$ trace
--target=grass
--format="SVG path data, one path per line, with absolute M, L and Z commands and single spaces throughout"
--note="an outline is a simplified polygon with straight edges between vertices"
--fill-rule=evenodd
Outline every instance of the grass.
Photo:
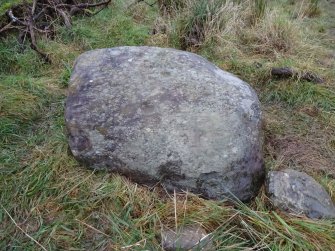
M 257 21 L 257 19 L 261 19 L 263 18 L 265 14 L 267 1 L 263 0 L 255 0 L 254 3 L 254 12 L 253 10 L 254 16 L 254 20 Z
M 269 1 L 256 23 L 252 21 L 254 5 L 247 1 L 224 1 L 209 12 L 199 9 L 199 15 L 186 5 L 177 7 L 171 14 L 162 13 L 157 6 L 151 7 L 142 2 L 127 9 L 128 1 L 114 1 L 110 8 L 91 18 L 76 18 L 72 31 L 59 27 L 55 41 L 39 40 L 39 44 L 43 50 L 51 53 L 53 65 L 44 65 L 30 48 L 21 54 L 13 36 L 0 41 L 0 250 L 160 250 L 159 236 L 162 225 L 174 228 L 176 223 L 182 225 L 197 223 L 213 234 L 213 241 L 217 250 L 334 250 L 335 230 L 333 221 L 322 220 L 314 221 L 303 217 L 286 214 L 274 209 L 263 190 L 253 202 L 247 205 L 238 203 L 233 206 L 219 201 L 207 201 L 191 194 L 168 195 L 158 187 L 152 190 L 134 184 L 122 177 L 104 172 L 95 172 L 80 166 L 69 153 L 63 114 L 67 85 L 74 59 L 81 53 L 90 49 L 126 45 L 146 45 L 151 44 L 181 48 L 180 36 L 193 29 L 194 25 L 203 29 L 204 38 L 196 46 L 188 44 L 186 49 L 204 56 L 223 68 L 232 72 L 248 82 L 256 89 L 263 107 L 265 142 L 264 147 L 266 167 L 269 171 L 288 167 L 303 170 L 319 180 L 335 200 L 335 114 L 335 73 L 331 55 L 335 49 L 327 30 L 332 27 L 330 5 L 325 1 L 320 1 L 317 6 L 321 12 L 317 15 L 307 16 L 301 8 L 303 1 Z M 269 73 L 272 66 L 288 66 L 300 70 L 314 71 L 325 78 L 325 84 L 318 85 L 297 80 L 273 80 Z M 154 28 L 159 32 L 152 34 Z
M 18 4 L 22 2 L 21 0 L 1 0 L 0 5 L 0 15 L 4 14 L 6 11 L 16 4 Z M 26 2 L 31 2 L 30 0 Z

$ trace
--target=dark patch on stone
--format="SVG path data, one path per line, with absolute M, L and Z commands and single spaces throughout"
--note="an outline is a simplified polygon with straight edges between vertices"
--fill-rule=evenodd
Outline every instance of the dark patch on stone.
M 153 104 L 149 101 L 144 101 L 143 103 L 142 101 L 141 110 L 142 110 L 144 114 L 152 114 L 155 110 L 155 105 Z
M 68 125 L 73 130 L 71 130 L 73 133 L 69 135 L 69 142 L 70 148 L 71 148 L 75 151 L 74 156 L 78 155 L 77 154 L 77 152 L 86 152 L 92 149 L 92 146 L 90 141 L 89 138 L 84 131 L 76 127 L 78 126 L 74 125 L 71 125 L 71 127 Z
M 76 138 L 75 143 L 77 147 L 76 147 L 78 151 L 90 150 L 92 146 L 88 138 L 88 137 L 81 135 Z
M 220 177 L 222 181 L 225 179 L 219 176 L 217 172 L 212 172 L 208 173 L 201 173 L 196 183 L 197 185 L 197 191 L 204 196 L 204 197 L 209 199 L 217 197 L 217 194 L 214 194 L 213 191 L 218 190 L 219 183 L 218 185 L 217 181 L 219 177 Z M 220 191 L 222 191 L 221 188 Z
M 257 155 L 257 149 L 253 149 L 249 155 L 250 156 L 243 159 L 232 163 L 227 169 L 231 171 L 222 174 L 215 172 L 204 173 L 200 175 L 196 182 L 197 186 L 196 192 L 204 195 L 205 198 L 212 199 L 218 197 L 227 198 L 235 200 L 237 198 L 245 203 L 251 200 L 257 193 L 259 187 L 263 184 L 265 177 L 265 168 L 261 156 Z M 249 179 L 251 175 L 253 179 Z
M 161 75 L 166 76 L 171 76 L 172 75 L 171 72 L 167 71 L 161 71 Z
M 94 158 L 86 157 L 82 157 L 78 159 L 83 165 L 89 168 L 106 170 L 111 172 L 115 172 L 128 178 L 132 181 L 136 182 L 142 185 L 155 186 L 159 181 L 159 180 L 149 175 L 138 170 L 133 170 L 129 168 L 125 162 L 116 157 L 111 155 L 109 156 L 104 155 L 98 156 L 96 154 Z
M 139 170 L 133 170 L 125 168 L 121 169 L 120 169 L 117 171 L 118 173 L 127 177 L 131 180 L 140 184 L 143 185 L 152 186 L 150 187 L 157 185 L 159 181 L 159 180 L 147 174 L 146 174 Z
M 181 160 L 176 160 L 174 161 L 169 161 L 163 164 L 158 167 L 158 172 L 161 178 L 161 180 L 170 180 L 177 181 L 183 179 L 185 179 L 185 174 L 182 174 L 181 168 L 182 164 L 183 164 Z
M 112 67 L 116 69 L 120 69 L 124 63 L 125 62 L 130 58 L 128 53 L 126 52 L 122 52 L 124 53 L 121 53 L 116 56 L 113 55 L 109 57 L 108 52 L 106 57 L 104 57 L 103 63 L 100 65 L 107 65 Z

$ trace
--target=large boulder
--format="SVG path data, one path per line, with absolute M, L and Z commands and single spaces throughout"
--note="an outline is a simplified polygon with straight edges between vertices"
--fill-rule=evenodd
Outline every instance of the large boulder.
M 206 198 L 223 199 L 233 195 L 243 201 L 247 201 L 256 195 L 262 183 L 264 172 L 262 159 L 260 134 L 261 126 L 261 114 L 259 101 L 255 93 L 249 85 L 231 74 L 222 70 L 196 54 L 172 49 L 149 47 L 119 47 L 89 51 L 81 55 L 76 61 L 70 81 L 69 93 L 66 103 L 65 119 L 69 135 L 69 144 L 74 157 L 91 168 L 105 168 L 124 175 L 137 182 L 149 185 L 160 183 L 169 190 L 189 190 Z
M 304 214 L 311 218 L 335 218 L 335 206 L 330 197 L 324 188 L 311 177 L 305 173 L 289 169 L 279 171 L 272 171 L 267 174 L 266 188 L 267 192 L 274 205 L 275 206 L 282 210 L 297 214 Z

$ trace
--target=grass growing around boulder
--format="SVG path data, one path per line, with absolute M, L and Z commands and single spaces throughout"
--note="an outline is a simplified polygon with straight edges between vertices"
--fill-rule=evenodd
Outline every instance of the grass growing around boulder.
M 289 167 L 306 172 L 320 181 L 335 200 L 335 93 L 334 38 L 328 31 L 333 30 L 335 6 L 327 1 L 269 1 L 263 6 L 262 1 L 215 1 L 189 0 L 175 6 L 172 1 L 159 1 L 160 7 L 156 5 L 150 6 L 143 1 L 130 6 L 130 1 L 113 1 L 109 8 L 92 17 L 79 17 L 75 19 L 71 31 L 60 26 L 55 40 L 51 41 L 41 38 L 37 43 L 52 56 L 53 65 L 45 65 L 31 49 L 21 53 L 14 37 L 1 38 L 0 45 L 0 250 L 160 250 L 159 236 L 162 225 L 173 228 L 177 225 L 199 223 L 209 232 L 213 232 L 213 241 L 217 250 L 335 250 L 335 221 L 311 220 L 300 216 L 288 215 L 274 209 L 262 190 L 257 198 L 249 204 L 227 205 L 223 202 L 207 201 L 190 194 L 168 195 L 158 187 L 153 190 L 131 183 L 122 177 L 104 172 L 95 172 L 80 166 L 73 158 L 68 150 L 64 120 L 64 102 L 67 90 L 67 83 L 75 57 L 89 49 L 126 45 L 154 45 L 187 49 L 204 56 L 222 68 L 232 72 L 248 82 L 256 89 L 263 107 L 265 140 L 264 149 L 267 170 L 275 170 Z M 270 69 L 279 66 L 314 72 L 325 79 L 324 84 L 316 84 L 296 79 L 278 80 L 271 78 Z M 311 6 L 318 6 L 318 15 L 311 14 Z M 169 11 L 161 11 L 163 7 Z

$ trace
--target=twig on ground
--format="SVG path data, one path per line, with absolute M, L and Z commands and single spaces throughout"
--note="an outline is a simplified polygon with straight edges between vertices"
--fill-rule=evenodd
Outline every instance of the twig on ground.
M 34 12 L 32 12 L 29 20 L 28 27 L 29 31 L 30 39 L 31 42 L 30 47 L 38 53 L 46 63 L 51 63 L 51 60 L 47 54 L 39 50 L 36 43 L 36 39 L 34 29 L 34 19 L 33 21 Z M 34 1 L 33 10 L 35 9 L 34 4 L 36 7 L 36 0 Z
M 19 31 L 19 35 L 18 40 L 22 49 L 25 49 L 23 45 L 27 36 L 30 43 L 30 47 L 37 52 L 42 59 L 47 63 L 52 63 L 49 55 L 40 50 L 37 45 L 36 40 L 38 34 L 42 34 L 51 35 L 55 33 L 55 30 L 53 24 L 56 22 L 63 22 L 66 28 L 70 29 L 72 25 L 71 18 L 73 16 L 80 13 L 86 13 L 90 12 L 90 16 L 96 15 L 110 4 L 112 0 L 102 0 L 99 2 L 91 3 L 87 0 L 87 3 L 78 3 L 78 1 L 72 0 L 60 0 L 56 1 L 50 0 L 33 0 L 31 4 L 24 2 L 21 4 L 14 6 L 6 12 L 8 19 L 8 23 L 6 24 L 2 23 L 3 27 L 0 27 L 0 35 L 4 35 L 9 30 L 14 30 Z M 88 11 L 91 8 L 95 8 L 100 7 L 96 12 Z
M 128 249 L 140 246 L 145 246 L 146 244 L 146 239 L 143 239 L 139 241 L 134 244 L 129 245 L 121 247 L 121 249 Z M 144 242 L 143 243 L 143 244 L 140 243 Z
M 75 220 L 82 224 L 101 234 L 109 238 L 112 236 L 108 235 L 105 233 L 86 223 L 77 219 Z
M 2 208 L 11 220 L 16 227 L 21 231 L 29 238 L 34 242 L 41 248 L 45 251 L 47 251 L 47 249 L 41 244 L 26 232 L 19 226 L 9 213 L 5 208 L 1 205 Z
M 71 18 L 70 15 L 61 9 L 56 9 L 56 10 L 60 15 L 63 19 L 64 23 L 67 28 L 71 28 L 72 26 Z
M 37 0 L 34 0 L 33 3 L 32 8 L 31 15 L 34 16 L 37 3 Z
M 285 67 L 275 67 L 271 69 L 271 76 L 275 76 L 274 77 L 283 79 L 290 78 L 300 79 L 319 84 L 324 82 L 324 80 L 313 72 L 307 72 L 299 73 L 299 72 L 292 69 L 293 68 Z
M 15 29 L 16 27 L 12 25 L 13 22 L 12 21 L 0 29 L 0 33 L 1 33 L 10 29 Z

